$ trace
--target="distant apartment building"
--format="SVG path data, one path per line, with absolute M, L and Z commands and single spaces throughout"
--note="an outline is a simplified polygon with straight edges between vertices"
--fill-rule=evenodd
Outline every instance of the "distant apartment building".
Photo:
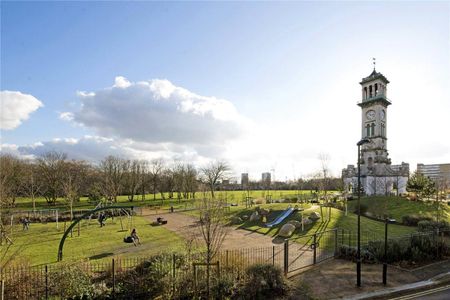
M 426 176 L 435 181 L 442 180 L 446 180 L 450 182 L 450 164 L 424 164 L 418 163 L 417 166 L 417 172 L 425 176 Z
M 249 184 L 249 177 L 248 173 L 242 173 L 241 176 L 241 185 L 244 186 L 248 186 Z
M 264 172 L 263 174 L 262 172 L 262 176 L 261 180 L 264 185 L 270 185 L 271 181 L 271 173 L 269 172 Z

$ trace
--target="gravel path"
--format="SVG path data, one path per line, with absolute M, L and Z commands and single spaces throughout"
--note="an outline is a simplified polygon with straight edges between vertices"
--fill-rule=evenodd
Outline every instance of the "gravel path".
M 230 229 L 223 244 L 222 249 L 227 249 L 271 247 L 274 245 L 280 245 L 277 239 L 257 233 L 246 230 L 236 229 L 230 226 Z M 201 239 L 201 234 L 197 219 L 195 217 L 180 213 L 169 213 L 160 215 L 165 218 L 168 222 L 164 227 L 174 232 L 187 239 L 189 239 L 194 236 L 198 239 Z M 150 211 L 143 210 L 143 216 L 145 217 L 151 222 L 155 221 L 158 216 L 153 213 L 150 216 Z

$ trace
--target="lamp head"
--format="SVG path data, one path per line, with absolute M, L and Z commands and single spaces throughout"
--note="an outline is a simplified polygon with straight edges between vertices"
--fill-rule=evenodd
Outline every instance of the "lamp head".
M 369 143 L 371 143 L 371 140 L 367 139 L 368 138 L 364 138 L 360 140 L 357 144 L 357 146 L 359 146 Z

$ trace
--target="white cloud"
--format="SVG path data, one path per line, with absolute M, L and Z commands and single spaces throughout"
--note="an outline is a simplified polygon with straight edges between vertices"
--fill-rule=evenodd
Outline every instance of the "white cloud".
M 79 139 L 71 138 L 55 138 L 50 141 L 38 142 L 30 145 L 22 146 L 11 144 L 0 144 L 0 152 L 13 154 L 19 157 L 26 158 L 31 158 L 39 156 L 49 151 L 56 151 L 66 153 L 70 159 L 75 159 L 84 160 L 97 163 L 107 156 L 112 155 L 130 159 L 145 159 L 149 160 L 157 158 L 162 158 L 169 161 L 182 161 L 197 164 L 207 161 L 209 158 L 202 156 L 194 149 L 188 146 L 183 146 L 167 143 L 157 144 L 143 143 L 135 142 L 131 140 L 118 140 L 97 136 L 87 135 Z
M 35 111 L 39 108 L 43 106 L 42 102 L 37 99 L 31 95 L 22 93 L 18 91 L 9 91 L 5 90 L 0 92 L 0 105 L 1 109 L 0 118 L 0 129 L 11 130 L 16 128 L 24 121 L 28 119 L 31 113 Z
M 61 119 L 72 121 L 94 130 L 98 135 L 111 137 L 119 141 L 129 140 L 135 143 L 151 145 L 170 145 L 174 149 L 178 147 L 184 151 L 188 148 L 193 151 L 202 155 L 211 157 L 220 155 L 224 148 L 224 144 L 238 137 L 246 128 L 248 121 L 238 113 L 233 104 L 227 100 L 198 95 L 186 89 L 176 86 L 169 81 L 156 79 L 148 81 L 132 82 L 123 77 L 117 76 L 114 86 L 93 92 L 77 92 L 81 103 L 80 110 L 73 112 L 65 112 L 59 115 Z
M 73 113 L 69 112 L 63 112 L 59 114 L 59 119 L 66 121 L 72 121 L 74 117 Z
M 122 88 L 126 88 L 130 86 L 131 85 L 130 81 L 128 81 L 125 77 L 121 76 L 117 76 L 116 78 L 115 76 L 115 82 L 114 87 Z

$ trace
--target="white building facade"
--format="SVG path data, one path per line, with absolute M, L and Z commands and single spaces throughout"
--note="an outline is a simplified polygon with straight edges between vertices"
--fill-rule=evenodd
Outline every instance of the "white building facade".
M 370 142 L 361 146 L 361 187 L 363 192 L 367 195 L 387 195 L 391 194 L 394 188 L 400 193 L 406 192 L 406 186 L 409 175 L 409 164 L 403 162 L 399 165 L 391 165 L 391 160 L 388 156 L 387 143 L 387 113 L 388 107 L 391 103 L 387 96 L 387 85 L 389 82 L 386 77 L 374 69 L 372 73 L 367 77 L 363 78 L 360 83 L 362 87 L 362 101 L 358 103 L 362 110 L 361 121 L 361 138 L 367 138 Z M 349 192 L 356 192 L 358 183 L 358 169 L 353 165 L 348 165 L 342 172 L 345 190 Z

